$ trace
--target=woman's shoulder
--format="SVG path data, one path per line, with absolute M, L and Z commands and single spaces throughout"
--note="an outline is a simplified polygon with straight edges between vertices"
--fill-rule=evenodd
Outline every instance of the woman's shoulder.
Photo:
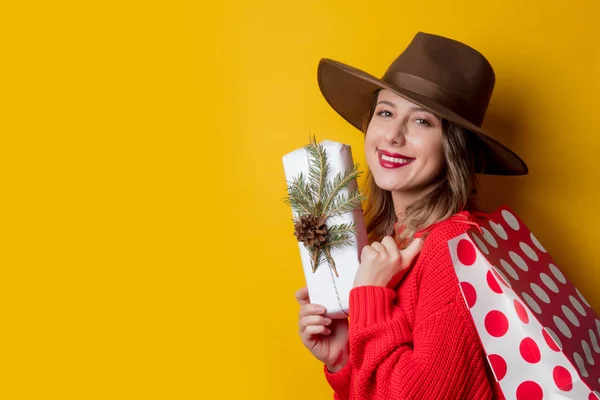
M 458 216 L 454 216 L 438 223 L 429 229 L 424 239 L 424 244 L 415 267 L 416 277 L 419 288 L 419 297 L 422 304 L 440 305 L 449 303 L 460 298 L 459 283 L 454 268 L 448 242 L 452 239 L 463 234 L 474 225 L 470 214 L 465 212 Z
M 467 211 L 463 211 L 447 219 L 437 223 L 421 233 L 424 238 L 424 243 L 418 260 L 419 268 L 422 274 L 439 276 L 442 275 L 454 276 L 454 271 L 449 246 L 449 241 L 463 234 L 476 225 L 476 215 Z
M 471 228 L 478 225 L 476 221 L 477 217 L 476 213 L 468 211 L 462 211 L 448 218 L 433 225 L 428 228 L 417 233 L 416 237 L 425 237 L 425 241 L 424 250 L 428 249 L 437 250 L 442 246 L 447 249 L 448 245 L 448 241 L 466 232 Z

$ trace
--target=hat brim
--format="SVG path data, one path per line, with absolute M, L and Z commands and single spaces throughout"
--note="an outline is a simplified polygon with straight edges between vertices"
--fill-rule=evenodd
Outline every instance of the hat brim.
M 525 175 L 529 172 L 527 165 L 518 155 L 495 139 L 478 126 L 473 124 L 447 108 L 428 98 L 401 87 L 391 85 L 361 70 L 337 61 L 325 58 L 320 61 L 318 68 L 318 84 L 324 98 L 335 111 L 353 126 L 362 131 L 362 126 L 370 109 L 373 93 L 379 89 L 387 89 L 404 98 L 428 110 L 437 115 L 461 126 L 474 134 L 478 141 L 477 156 L 482 158 L 484 168 L 476 173 L 492 175 Z

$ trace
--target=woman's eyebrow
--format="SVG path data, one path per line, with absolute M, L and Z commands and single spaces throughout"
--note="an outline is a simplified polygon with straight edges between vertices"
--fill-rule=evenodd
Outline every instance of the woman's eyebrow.
M 382 100 L 378 102 L 377 105 L 381 104 L 385 104 L 392 107 L 396 108 L 395 104 L 394 104 L 391 102 L 386 100 Z
M 433 115 L 434 114 L 430 111 L 422 107 L 416 106 L 412 107 L 411 107 L 410 111 L 417 112 L 425 112 Z
M 422 107 L 415 106 L 410 109 L 410 111 L 415 112 L 423 112 L 427 113 L 431 115 L 439 120 L 440 118 L 432 112 L 429 110 Z

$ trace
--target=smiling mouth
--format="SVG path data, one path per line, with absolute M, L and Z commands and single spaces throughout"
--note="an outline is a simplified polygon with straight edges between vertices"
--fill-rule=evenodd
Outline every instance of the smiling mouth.
M 382 150 L 378 151 L 379 161 L 380 165 L 385 168 L 397 168 L 405 166 L 411 163 L 416 159 L 410 158 L 394 154 L 394 156 L 388 154 L 384 154 Z

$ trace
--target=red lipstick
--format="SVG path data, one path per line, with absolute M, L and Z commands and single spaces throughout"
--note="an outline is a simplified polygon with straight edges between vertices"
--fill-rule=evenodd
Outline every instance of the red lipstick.
M 408 157 L 398 153 L 394 153 L 383 150 L 378 150 L 378 156 L 379 162 L 381 166 L 387 169 L 393 169 L 403 167 L 411 163 L 416 159 Z

